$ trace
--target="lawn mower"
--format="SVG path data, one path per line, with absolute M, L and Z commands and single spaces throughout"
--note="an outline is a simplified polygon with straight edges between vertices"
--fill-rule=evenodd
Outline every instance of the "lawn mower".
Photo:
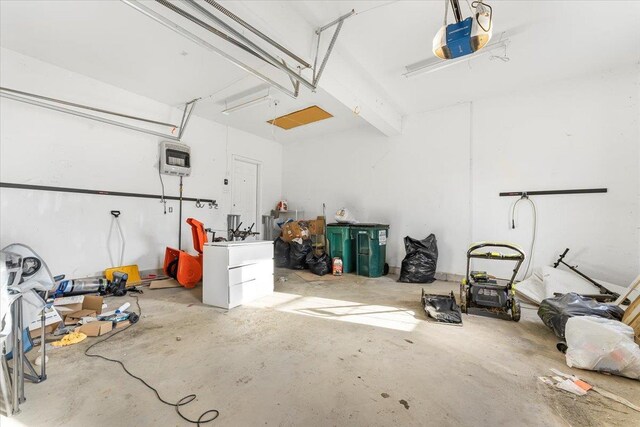
M 486 242 L 479 242 L 471 245 L 467 252 L 467 262 L 466 275 L 460 285 L 460 308 L 463 313 L 469 313 L 469 309 L 477 309 L 499 315 L 508 315 L 514 321 L 519 321 L 521 316 L 520 304 L 515 299 L 515 280 L 519 270 L 525 258 L 525 252 L 516 245 L 508 243 Z M 470 271 L 472 258 L 492 260 L 512 261 L 516 263 L 511 279 L 501 279 L 490 275 L 483 271 Z M 484 248 L 506 248 L 516 253 L 505 253 L 480 250 Z

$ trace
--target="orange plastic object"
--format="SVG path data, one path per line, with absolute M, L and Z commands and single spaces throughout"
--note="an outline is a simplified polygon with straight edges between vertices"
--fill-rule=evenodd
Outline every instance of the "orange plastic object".
M 203 248 L 204 244 L 208 241 L 205 229 L 203 223 L 198 221 L 193 218 L 189 218 L 185 221 L 192 227 L 192 232 L 193 244 L 194 248 L 199 254 L 203 254 Z
M 193 245 L 198 255 L 191 255 L 185 251 L 167 247 L 165 253 L 163 268 L 165 274 L 177 280 L 179 284 L 187 288 L 194 288 L 202 277 L 203 247 L 207 240 L 206 232 L 202 223 L 192 218 L 188 218 L 186 221 L 192 228 Z

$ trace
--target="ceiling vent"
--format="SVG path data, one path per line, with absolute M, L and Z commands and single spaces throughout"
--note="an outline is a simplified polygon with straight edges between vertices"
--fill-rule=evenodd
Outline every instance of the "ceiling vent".
M 305 125 L 333 117 L 332 115 L 321 108 L 317 106 L 312 106 L 307 108 L 284 115 L 268 121 L 267 123 L 277 126 L 283 129 L 288 130 L 300 126 Z

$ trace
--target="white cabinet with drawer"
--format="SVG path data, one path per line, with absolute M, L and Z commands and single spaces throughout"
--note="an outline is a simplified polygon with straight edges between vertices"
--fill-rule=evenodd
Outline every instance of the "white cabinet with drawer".
M 272 293 L 274 288 L 273 242 L 269 241 L 239 241 L 237 242 L 213 242 L 205 244 L 204 249 L 203 272 L 203 303 L 229 309 L 249 302 Z

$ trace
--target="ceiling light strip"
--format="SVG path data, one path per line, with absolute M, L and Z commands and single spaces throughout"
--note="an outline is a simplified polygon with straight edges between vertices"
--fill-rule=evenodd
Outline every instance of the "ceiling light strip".
M 203 47 L 214 52 L 228 60 L 243 70 L 252 74 L 256 77 L 265 82 L 287 95 L 295 99 L 297 94 L 288 89 L 244 63 L 223 51 L 182 27 L 142 4 L 136 0 L 121 0 L 121 1 L 177 33 Z
M 222 111 L 222 114 L 228 115 L 229 114 L 237 111 L 243 109 L 260 104 L 270 100 L 272 98 L 268 95 L 251 100 L 235 106 L 226 109 Z
M 447 60 L 438 60 L 434 62 L 422 65 L 410 65 L 404 68 L 408 71 L 401 75 L 407 78 L 413 77 L 421 74 L 425 74 L 441 70 L 457 64 L 463 62 L 485 55 L 498 48 L 506 48 L 510 40 L 506 39 L 486 46 L 483 49 L 472 54 L 455 59 Z

